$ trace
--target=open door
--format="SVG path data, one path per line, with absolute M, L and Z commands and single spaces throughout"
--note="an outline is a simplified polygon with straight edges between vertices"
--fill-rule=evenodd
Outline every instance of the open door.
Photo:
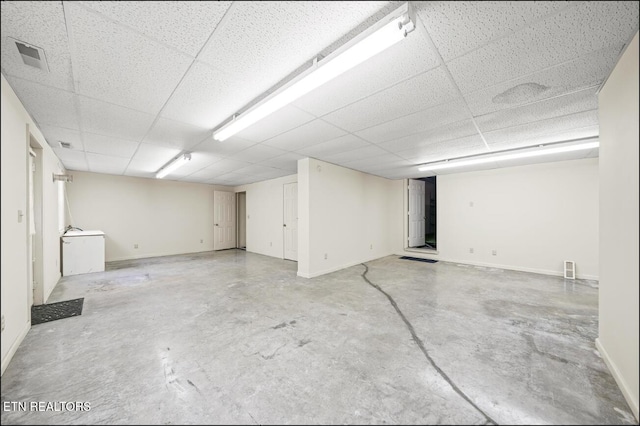
M 409 179 L 409 198 L 408 196 L 409 204 L 409 228 L 408 247 L 419 247 L 424 246 L 426 242 L 425 221 L 426 217 L 425 212 L 425 182 L 421 180 Z
M 235 212 L 235 193 L 231 192 L 214 191 L 214 250 L 220 250 L 234 248 L 236 247 Z
M 297 183 L 290 183 L 288 184 L 284 184 L 284 211 L 283 218 L 284 248 L 284 259 L 297 261 L 298 220 Z

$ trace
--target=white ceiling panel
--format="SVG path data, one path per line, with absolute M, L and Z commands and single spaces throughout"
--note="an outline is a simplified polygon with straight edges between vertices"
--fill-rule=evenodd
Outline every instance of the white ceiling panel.
M 208 63 L 235 76 L 246 85 L 252 87 L 255 97 L 267 90 L 304 64 L 309 62 L 319 53 L 344 36 L 377 12 L 388 6 L 389 2 L 364 1 L 362 2 L 328 1 L 296 2 L 234 2 L 227 15 L 197 59 Z
M 212 177 L 222 175 L 251 165 L 252 164 L 240 161 L 231 159 L 223 159 L 211 165 L 204 169 L 199 172 L 205 172 L 212 171 Z
M 585 90 L 513 108 L 499 111 L 481 116 L 476 118 L 476 122 L 482 132 L 486 132 L 496 130 L 502 128 L 512 127 L 524 124 L 577 113 L 587 111 L 597 110 L 597 101 L 596 88 Z
M 191 153 L 191 160 L 172 172 L 166 179 L 174 179 L 185 178 L 187 181 L 189 176 L 223 159 L 223 158 L 210 153 L 196 152 Z
M 266 119 L 261 120 L 242 131 L 237 133 L 236 136 L 250 141 L 261 142 L 283 133 L 287 131 L 311 121 L 316 117 L 293 106 L 289 105 L 275 112 Z
M 371 144 L 370 145 L 352 150 L 328 156 L 322 156 L 317 159 L 333 163 L 342 164 L 358 160 L 390 154 L 389 152 L 375 145 Z
M 595 90 L 610 73 L 614 66 L 618 56 L 617 49 L 611 50 L 604 49 L 587 55 L 577 59 L 533 74 L 525 77 L 505 82 L 465 95 L 468 104 L 475 116 L 484 114 L 536 101 L 550 98 L 588 88 L 592 89 L 594 101 L 596 100 Z
M 261 176 L 266 175 L 270 176 L 274 174 L 276 169 L 266 166 L 258 164 L 250 164 L 248 166 L 234 170 L 234 172 L 248 176 Z
M 67 162 L 82 163 L 86 163 L 86 159 L 85 152 L 81 150 L 73 149 L 68 149 L 64 148 L 54 147 L 53 150 L 58 158 L 65 164 Z
M 346 167 L 367 172 L 393 168 L 412 165 L 411 162 L 396 155 L 386 155 L 364 158 L 343 163 Z
M 481 46 L 497 38 L 518 30 L 538 19 L 568 6 L 569 2 L 539 1 L 482 1 L 422 1 L 415 2 L 417 14 L 424 24 L 438 50 L 445 61 L 452 59 Z
M 452 102 L 442 104 L 411 114 L 356 132 L 357 135 L 373 143 L 380 143 L 400 138 L 433 129 L 465 119 L 469 119 L 470 115 L 462 100 L 457 99 Z
M 437 161 L 471 155 L 487 153 L 488 151 L 481 138 L 477 135 L 476 135 L 429 144 L 398 152 L 397 155 L 408 160 L 412 161 L 416 164 Z
M 139 144 L 139 142 L 107 136 L 88 133 L 84 132 L 82 136 L 86 153 L 93 153 L 107 155 L 111 157 L 124 157 L 128 162 L 135 152 Z
M 46 124 L 72 129 L 79 129 L 79 126 L 73 93 L 59 89 L 42 85 L 18 78 L 9 76 L 7 80 L 34 119 L 39 125 Z
M 311 157 L 318 158 L 322 156 L 328 156 L 342 152 L 349 151 L 358 148 L 364 147 L 369 145 L 370 143 L 352 134 L 346 134 L 330 141 L 325 142 L 303 148 L 297 151 L 300 154 L 306 157 Z
M 78 93 L 84 95 L 152 114 L 157 114 L 165 103 L 187 70 L 193 59 L 162 44 L 140 36 L 138 33 L 115 23 L 74 3 L 65 2 L 65 11 L 69 24 L 74 73 Z
M 516 78 L 583 56 L 591 52 L 606 48 L 619 51 L 625 41 L 638 30 L 638 8 L 635 2 L 582 2 L 574 6 L 567 8 L 518 32 L 477 49 L 447 63 L 448 67 L 461 90 L 465 93 L 484 88 L 497 83 Z
M 0 33 L 2 38 L 1 51 L 2 72 L 6 75 L 16 76 L 50 86 L 65 90 L 73 90 L 73 81 L 65 18 L 61 2 L 47 1 L 2 1 L 0 5 L 1 9 Z M 14 43 L 9 37 L 44 49 L 49 72 L 24 64 Z
M 263 161 L 275 157 L 285 154 L 287 152 L 282 150 L 268 146 L 258 144 L 250 147 L 244 150 L 238 152 L 230 156 L 229 158 L 249 163 L 255 163 Z
M 149 114 L 144 113 L 116 105 L 81 96 L 78 97 L 82 129 L 87 132 L 117 137 L 132 140 L 141 140 L 147 132 L 154 120 L 154 116 Z
M 556 142 L 562 141 L 561 137 L 574 130 L 587 129 L 593 130 L 598 123 L 597 111 L 594 110 L 561 116 L 526 124 L 483 133 L 487 142 L 492 149 L 502 149 L 533 145 L 539 143 L 540 137 L 549 137 L 554 138 Z M 596 133 L 588 136 L 593 136 L 598 134 L 597 130 Z
M 245 83 L 239 80 L 234 76 L 205 64 L 196 61 L 190 69 L 167 103 L 161 114 L 164 117 L 191 124 L 195 126 L 212 129 L 234 114 L 258 94 Z
M 159 118 L 145 137 L 143 141 L 144 143 L 163 146 L 180 149 L 187 149 L 200 142 L 207 136 L 211 134 L 211 130 L 206 128 L 198 127 L 193 125 L 164 118 Z
M 307 147 L 334 139 L 347 133 L 346 132 L 322 120 L 317 119 L 287 132 L 265 141 L 264 144 L 284 150 L 291 151 L 297 151 Z
M 372 126 L 426 109 L 433 106 L 453 100 L 458 94 L 444 70 L 440 67 L 411 78 L 376 94 L 331 113 L 322 118 L 328 122 L 352 132 L 364 129 Z
M 81 1 L 82 4 L 112 19 L 128 26 L 151 38 L 158 40 L 183 52 L 195 57 L 207 40 L 229 7 L 232 2 L 228 1 L 181 1 L 156 1 L 140 2 L 130 1 L 126 2 L 112 1 Z
M 87 160 L 89 167 L 89 171 L 97 173 L 118 174 L 118 175 L 123 174 L 130 159 L 126 158 L 109 156 L 93 153 L 87 153 Z
M 423 32 L 414 31 L 402 41 L 366 61 L 326 84 L 304 96 L 295 102 L 299 107 L 318 116 L 322 116 L 373 94 L 411 77 L 438 66 L 439 60 L 436 53 L 426 45 Z
M 211 137 L 207 137 L 199 144 L 194 146 L 191 150 L 196 151 L 208 152 L 219 156 L 226 157 L 255 145 L 255 142 L 245 140 L 234 136 L 222 142 L 215 140 Z
M 140 144 L 139 148 L 131 160 L 127 171 L 130 169 L 138 171 L 153 173 L 157 172 L 159 169 L 180 153 L 180 150 L 176 149 L 146 144 Z
M 534 158 L 518 159 L 504 161 L 500 161 L 497 165 L 501 168 L 527 165 L 561 161 L 577 160 L 587 158 L 594 154 L 594 150 L 587 150 L 585 151 L 578 151 L 555 154 L 547 156 L 535 157 Z M 597 152 L 595 152 L 596 156 Z
M 89 169 L 86 160 L 76 161 L 70 161 L 68 160 L 64 162 L 63 166 L 64 166 L 66 170 L 75 171 L 89 171 Z
M 297 161 L 307 157 L 302 155 L 290 152 L 283 155 L 277 157 L 271 158 L 265 161 L 258 163 L 261 165 L 278 169 L 280 169 L 294 173 L 297 172 Z
M 80 132 L 76 130 L 47 125 L 43 125 L 39 127 L 47 142 L 51 147 L 58 148 L 60 147 L 59 142 L 66 142 L 71 144 L 72 149 L 83 150 L 84 148 Z
M 477 135 L 477 131 L 471 120 L 464 120 L 453 123 L 434 129 L 418 133 L 394 140 L 378 144 L 383 148 L 391 152 L 396 153 L 400 151 L 425 145 L 455 139 L 472 135 Z
M 502 150 L 526 147 L 563 141 L 582 139 L 597 137 L 599 134 L 599 125 L 593 125 L 591 126 L 562 130 L 551 131 L 547 134 L 543 128 L 536 132 L 516 134 L 508 129 L 499 130 L 490 134 L 492 142 L 490 146 L 492 150 Z
M 195 172 L 185 176 L 180 179 L 183 180 L 189 179 L 191 181 L 204 182 L 209 180 L 215 177 L 220 175 L 221 173 L 213 168 L 207 167 Z

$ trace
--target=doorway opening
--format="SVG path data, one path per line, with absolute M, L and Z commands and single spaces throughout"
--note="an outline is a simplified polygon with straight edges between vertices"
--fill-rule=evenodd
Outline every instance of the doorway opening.
M 437 250 L 437 193 L 436 176 L 415 179 L 409 179 L 408 192 L 409 207 L 408 218 L 408 248 L 426 250 Z
M 29 299 L 30 305 L 40 305 L 45 303 L 45 299 L 43 267 L 43 239 L 42 235 L 43 221 L 42 201 L 43 199 L 43 174 L 42 147 L 29 132 L 29 141 L 28 146 L 29 152 L 28 175 L 29 188 L 28 207 L 28 246 L 29 280 L 30 284 L 29 293 Z
M 298 261 L 298 207 L 297 203 L 298 197 L 298 186 L 296 182 L 292 183 L 283 184 L 283 250 L 283 258 L 287 260 Z
M 237 209 L 236 207 L 237 217 L 237 248 L 242 250 L 246 250 L 246 221 L 247 217 L 246 202 L 246 192 L 238 192 L 236 195 Z

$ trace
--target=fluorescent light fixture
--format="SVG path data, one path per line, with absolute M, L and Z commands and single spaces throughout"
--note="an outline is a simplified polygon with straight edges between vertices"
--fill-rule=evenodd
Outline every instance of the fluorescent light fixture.
M 315 62 L 311 69 L 292 81 L 258 104 L 236 118 L 215 132 L 212 138 L 223 141 L 299 98 L 309 92 L 402 40 L 415 29 L 415 19 L 408 3 L 406 3 L 374 26 L 323 60 Z
M 170 162 L 161 168 L 156 174 L 156 178 L 160 179 L 166 176 L 189 161 L 191 160 L 191 154 L 185 153 L 175 158 Z
M 517 152 L 500 153 L 490 154 L 460 160 L 456 160 L 423 165 L 417 170 L 422 171 L 435 171 L 445 169 L 495 162 L 517 159 L 549 155 L 584 150 L 594 149 L 599 147 L 599 141 L 588 142 L 558 146 L 554 144 L 550 146 L 542 146 L 541 148 L 533 150 L 528 149 L 517 150 Z

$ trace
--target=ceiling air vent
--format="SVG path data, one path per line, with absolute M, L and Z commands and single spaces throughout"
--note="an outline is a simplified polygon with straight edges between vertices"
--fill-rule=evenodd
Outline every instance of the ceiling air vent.
M 59 141 L 59 144 L 61 148 L 68 149 L 72 149 L 71 143 L 67 142 Z
M 12 39 L 16 46 L 22 60 L 24 64 L 49 72 L 48 64 L 47 63 L 45 53 L 43 49 L 18 40 Z

